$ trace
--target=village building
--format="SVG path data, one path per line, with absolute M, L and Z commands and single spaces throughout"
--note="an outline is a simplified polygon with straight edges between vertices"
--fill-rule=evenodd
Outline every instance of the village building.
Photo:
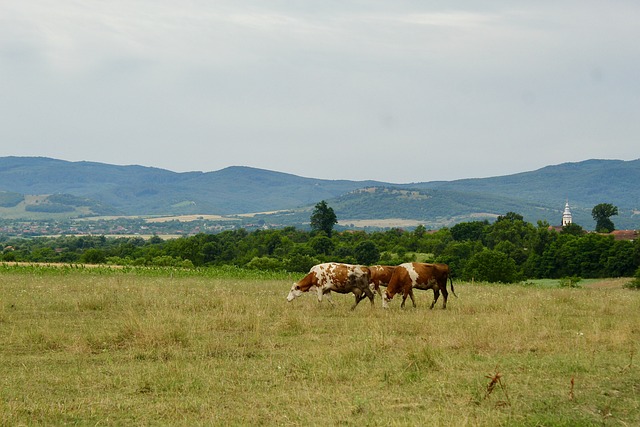
M 607 234 L 611 235 L 616 240 L 625 240 L 634 241 L 638 239 L 639 235 L 638 230 L 615 230 Z M 562 216 L 562 226 L 556 226 L 552 225 L 548 228 L 557 232 L 561 232 L 565 226 L 567 226 L 573 223 L 572 215 L 568 201 L 567 200 Z
M 615 240 L 625 240 L 634 241 L 638 239 L 638 234 L 639 236 L 638 230 L 614 230 L 609 234 L 613 236 Z
M 551 225 L 550 224 L 549 229 L 557 232 L 561 232 L 565 226 L 569 225 L 573 223 L 572 214 L 569 205 L 568 200 L 567 200 L 562 216 L 561 225 Z
M 572 222 L 572 216 L 569 205 L 568 200 L 565 205 L 564 211 L 562 217 L 562 225 L 563 227 L 571 224 Z

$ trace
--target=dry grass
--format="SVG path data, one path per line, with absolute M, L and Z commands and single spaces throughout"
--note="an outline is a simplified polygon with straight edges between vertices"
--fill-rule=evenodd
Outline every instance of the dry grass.
M 427 310 L 433 293 L 416 291 L 418 308 L 402 310 L 394 299 L 388 312 L 364 302 L 351 312 L 352 296 L 334 295 L 335 308 L 308 295 L 287 304 L 285 300 L 291 281 L 197 278 L 149 277 L 115 271 L 109 274 L 2 274 L 0 282 L 0 425 L 58 425 L 62 424 L 143 425 L 448 425 L 466 426 L 531 425 L 640 425 L 640 293 L 623 289 L 544 289 L 536 287 L 456 284 L 459 299 L 451 298 L 448 309 Z

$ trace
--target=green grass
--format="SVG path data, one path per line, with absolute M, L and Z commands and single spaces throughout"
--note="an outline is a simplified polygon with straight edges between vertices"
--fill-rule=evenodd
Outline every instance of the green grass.
M 308 294 L 288 304 L 285 299 L 294 276 L 261 275 L 237 270 L 178 274 L 171 270 L 137 271 L 5 267 L 0 274 L 0 425 L 454 425 L 459 426 L 640 425 L 640 292 L 625 289 L 549 288 L 517 285 L 455 284 L 459 298 L 450 298 L 447 310 L 427 310 L 433 293 L 416 291 L 418 308 L 401 310 L 396 297 L 385 312 L 377 299 L 374 309 L 365 301 L 351 312 L 352 296 L 334 295 L 335 307 Z M 488 394 L 487 386 L 498 372 L 501 380 Z
M 407 256 L 411 258 L 415 259 L 415 262 L 422 262 L 433 263 L 435 259 L 435 258 L 434 254 L 430 253 L 412 252 L 407 252 Z

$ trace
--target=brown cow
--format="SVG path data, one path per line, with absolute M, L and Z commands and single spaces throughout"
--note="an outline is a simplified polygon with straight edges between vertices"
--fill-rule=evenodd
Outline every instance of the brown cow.
M 313 266 L 305 277 L 299 281 L 293 284 L 287 298 L 289 302 L 303 294 L 304 292 L 313 291 L 317 292 L 318 301 L 322 302 L 322 298 L 325 293 L 330 303 L 333 304 L 330 295 L 331 291 L 339 293 L 348 293 L 352 292 L 355 296 L 355 302 L 351 309 L 353 310 L 364 296 L 369 298 L 373 307 L 374 301 L 374 295 L 369 286 L 369 268 L 362 266 L 338 263 L 326 263 Z
M 387 287 L 391 279 L 394 269 L 395 271 L 396 266 L 379 265 L 369 266 L 370 274 L 370 286 L 372 290 L 378 293 L 378 295 L 382 297 L 380 286 Z
M 429 308 L 433 308 L 439 297 L 440 291 L 442 291 L 443 297 L 443 308 L 446 308 L 448 293 L 446 287 L 448 278 L 451 284 L 451 290 L 456 297 L 448 265 L 443 264 L 409 263 L 405 263 L 400 265 L 395 269 L 386 291 L 383 295 L 383 307 L 388 309 L 388 301 L 392 299 L 395 294 L 402 293 L 403 297 L 401 307 L 404 307 L 408 295 L 410 297 L 414 307 L 416 306 L 413 294 L 413 288 L 424 290 L 433 289 L 434 293 L 434 300 Z

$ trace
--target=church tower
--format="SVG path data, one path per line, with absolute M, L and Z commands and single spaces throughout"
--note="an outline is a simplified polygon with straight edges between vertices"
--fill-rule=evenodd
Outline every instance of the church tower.
M 562 217 L 562 225 L 563 227 L 568 225 L 572 223 L 572 215 L 569 207 L 568 200 L 565 205 L 564 211 Z

